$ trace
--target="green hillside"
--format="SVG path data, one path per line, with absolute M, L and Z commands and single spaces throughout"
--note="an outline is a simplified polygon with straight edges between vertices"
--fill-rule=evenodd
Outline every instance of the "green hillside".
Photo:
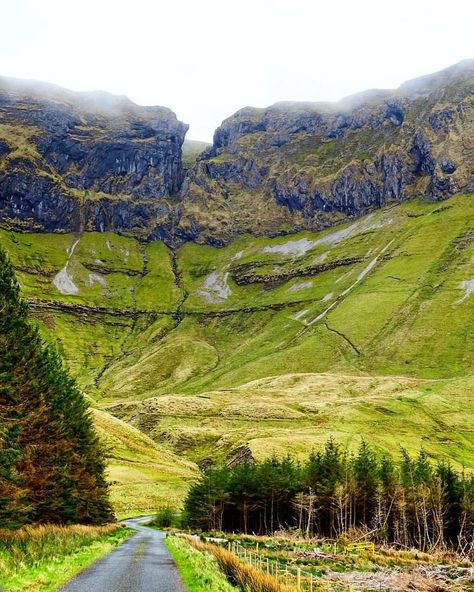
M 291 448 L 301 455 L 332 433 L 348 443 L 367 433 L 382 448 L 395 451 L 401 443 L 415 450 L 422 445 L 433 454 L 442 454 L 474 467 L 474 448 L 470 434 L 474 356 L 474 197 L 456 196 L 441 203 L 411 202 L 382 209 L 352 222 L 316 233 L 306 232 L 273 238 L 243 236 L 226 247 L 218 248 L 188 243 L 173 253 L 160 242 L 145 244 L 109 233 L 85 233 L 81 235 L 17 234 L 1 230 L 0 244 L 8 250 L 33 311 L 48 336 L 58 342 L 78 380 L 98 406 L 133 423 L 166 448 L 200 463 L 216 451 L 224 457 L 240 454 L 236 448 L 245 443 L 255 456 Z
M 146 515 L 155 511 L 157 507 L 170 503 L 178 506 L 182 501 L 186 493 L 188 484 L 198 476 L 197 468 L 191 463 L 179 458 L 154 442 L 139 430 L 100 410 L 95 410 L 93 415 L 96 428 L 106 447 L 108 455 L 108 476 L 111 483 L 111 501 L 115 510 L 120 517 L 133 515 L 138 513 Z
M 431 380 L 400 377 L 373 377 L 323 373 L 319 374 L 289 374 L 255 381 L 237 388 L 211 391 L 197 395 L 165 395 L 144 400 L 112 405 L 111 410 L 125 420 L 130 421 L 157 441 L 171 444 L 176 453 L 203 464 L 218 460 L 231 463 L 250 456 L 260 460 L 271 454 L 284 455 L 289 453 L 304 459 L 312 449 L 321 449 L 329 436 L 353 449 L 358 447 L 361 436 L 367 439 L 376 450 L 398 455 L 402 446 L 415 455 L 423 447 L 431 457 L 451 460 L 457 465 L 474 467 L 474 432 L 472 426 L 474 397 L 473 392 L 474 382 L 472 378 Z

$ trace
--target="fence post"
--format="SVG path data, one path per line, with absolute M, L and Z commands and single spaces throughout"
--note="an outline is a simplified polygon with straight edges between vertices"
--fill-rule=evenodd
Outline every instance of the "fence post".
M 297 588 L 298 592 L 302 591 L 301 590 L 301 570 L 298 566 L 297 571 Z

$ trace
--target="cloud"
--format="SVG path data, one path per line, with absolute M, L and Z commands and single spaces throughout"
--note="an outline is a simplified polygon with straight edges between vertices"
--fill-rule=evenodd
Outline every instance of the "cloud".
M 127 96 L 141 104 L 159 104 L 172 108 L 181 119 L 191 124 L 190 138 L 209 140 L 216 126 L 234 111 L 246 105 L 265 106 L 280 100 L 332 100 L 367 88 L 396 86 L 406 79 L 438 70 L 464 58 L 474 56 L 474 47 L 470 30 L 474 8 L 468 0 L 452 0 L 448 6 L 439 0 L 401 0 L 396 3 L 373 0 L 318 2 L 314 0 L 176 0 L 170 2 L 151 0 L 67 0 L 15 0 L 2 7 L 3 30 L 0 40 L 0 74 L 51 81 L 78 91 L 100 89 Z

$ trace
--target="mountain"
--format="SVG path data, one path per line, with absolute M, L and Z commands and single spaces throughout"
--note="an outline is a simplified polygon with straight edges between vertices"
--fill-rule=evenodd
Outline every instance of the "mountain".
M 3 227 L 21 230 L 66 232 L 88 230 L 114 230 L 146 238 L 160 236 L 169 219 L 169 206 L 166 200 L 180 189 L 183 176 L 181 148 L 188 127 L 177 120 L 173 112 L 164 107 L 139 107 L 126 98 L 101 92 L 77 93 L 47 84 L 0 77 L 0 218 Z
M 364 435 L 377 449 L 396 453 L 401 445 L 469 467 L 474 467 L 473 410 L 474 342 L 474 232 L 473 142 L 474 61 L 402 85 L 397 91 L 369 91 L 334 104 L 280 104 L 261 110 L 246 108 L 227 120 L 217 130 L 211 147 L 183 141 L 185 129 L 168 110 L 135 106 L 122 97 L 84 95 L 43 87 L 25 90 L 0 92 L 0 132 L 6 156 L 0 159 L 0 246 L 8 251 L 33 317 L 38 321 L 43 335 L 58 346 L 92 404 L 100 431 L 109 437 L 112 496 L 124 513 L 137 506 L 144 512 L 174 491 L 178 501 L 200 466 L 291 451 L 302 457 L 332 434 L 341 442 L 354 447 Z M 107 164 L 116 144 L 134 161 L 150 158 L 146 172 L 128 166 L 117 176 Z M 58 112 L 88 123 L 66 123 L 56 153 L 44 149 L 55 144 Z M 138 121 L 155 129 L 150 138 L 139 138 Z M 151 158 L 164 142 L 167 148 L 151 166 Z M 10 190 L 12 178 L 19 180 L 23 192 Z M 79 149 L 87 156 L 61 159 Z M 40 123 L 43 107 L 50 114 Z
M 3 227 L 15 230 L 78 232 L 85 230 L 110 231 L 147 240 L 160 239 L 174 247 L 189 241 L 218 245 L 227 244 L 244 233 L 273 236 L 305 229 L 318 230 L 364 214 L 387 204 L 406 201 L 422 196 L 427 200 L 440 200 L 457 193 L 474 191 L 472 164 L 473 140 L 474 60 L 467 60 L 440 72 L 405 83 L 397 91 L 372 90 L 332 103 L 278 103 L 265 109 L 246 107 L 224 121 L 215 133 L 212 146 L 184 140 L 187 127 L 166 107 L 139 107 L 126 98 L 102 93 L 75 93 L 47 84 L 0 78 L 0 220 Z
M 474 60 L 468 60 L 440 72 L 405 83 L 396 91 L 371 91 L 347 98 L 337 103 L 278 103 L 265 109 L 244 108 L 223 122 L 215 132 L 213 146 L 199 157 L 196 167 L 184 182 L 181 204 L 177 208 L 178 220 L 176 234 L 183 239 L 222 245 L 243 233 L 275 235 L 299 229 L 320 229 L 360 215 L 389 203 L 406 201 L 421 195 L 428 200 L 439 200 L 456 193 L 473 191 L 474 179 L 472 164 L 474 153 Z
M 223 248 L 188 243 L 173 252 L 161 242 L 144 243 L 108 232 L 71 235 L 0 232 L 0 244 L 9 251 L 25 294 L 45 333 L 56 342 L 96 407 L 138 428 L 165 449 L 200 465 L 212 459 L 233 459 L 250 454 L 258 458 L 272 451 L 292 450 L 302 456 L 331 433 L 349 445 L 365 434 L 379 449 L 396 452 L 401 441 L 412 451 L 423 447 L 432 455 L 447 457 L 460 464 L 474 467 L 474 442 L 471 437 L 474 354 L 473 325 L 474 196 L 452 196 L 440 204 L 417 200 L 385 207 L 352 222 L 318 232 L 307 231 L 275 238 L 244 236 Z

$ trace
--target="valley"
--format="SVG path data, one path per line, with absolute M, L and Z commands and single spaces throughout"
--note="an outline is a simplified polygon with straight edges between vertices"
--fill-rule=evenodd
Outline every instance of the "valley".
M 464 0 L 445 4 L 350 2 L 190 2 L 82 2 L 75 10 L 56 0 L 5 2 L 0 81 L 0 592 L 465 592 L 474 588 L 474 62 L 471 45 L 474 5 Z
M 474 442 L 472 428 L 473 302 L 469 286 L 474 272 L 474 199 L 467 194 L 438 203 L 414 201 L 377 210 L 364 217 L 327 230 L 269 238 L 246 235 L 222 248 L 188 243 L 174 251 L 160 242 L 146 243 L 110 233 L 38 234 L 0 231 L 0 244 L 7 250 L 16 269 L 23 292 L 46 338 L 56 342 L 73 373 L 97 410 L 98 425 L 112 445 L 113 496 L 138 484 L 133 499 L 143 499 L 143 492 L 154 487 L 154 498 L 142 503 L 144 511 L 172 493 L 178 502 L 186 490 L 185 481 L 198 473 L 196 468 L 219 460 L 229 462 L 291 452 L 303 457 L 333 434 L 340 442 L 354 447 L 365 436 L 380 450 L 397 454 L 400 444 L 414 453 L 422 447 L 432 456 L 448 458 L 458 465 L 474 466 Z

